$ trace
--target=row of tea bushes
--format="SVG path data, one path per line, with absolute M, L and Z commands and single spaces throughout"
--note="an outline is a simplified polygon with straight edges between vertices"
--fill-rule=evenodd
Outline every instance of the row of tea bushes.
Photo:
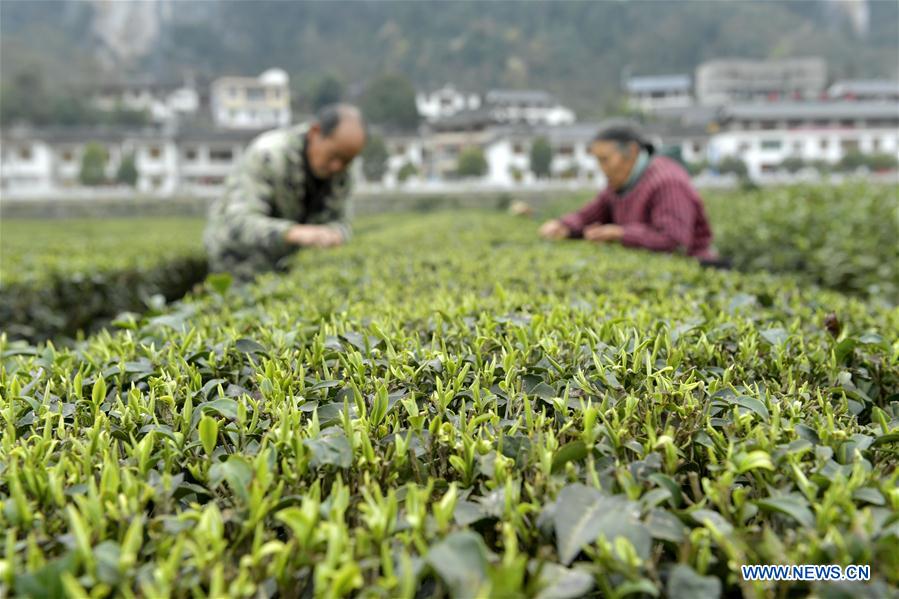
M 202 219 L 139 219 L 66 220 L 3 220 L 0 226 L 0 327 L 14 338 L 28 339 L 33 341 L 75 336 L 80 332 L 98 328 L 123 311 L 144 312 L 181 296 L 205 277 L 207 269 L 201 243 Z
M 315 596 L 412 597 L 753 596 L 887 596 L 899 587 L 899 311 L 777 277 L 704 270 L 689 260 L 576 242 L 549 243 L 535 240 L 533 223 L 494 213 L 450 213 L 392 219 L 390 226 L 362 230 L 354 243 L 338 250 L 300 252 L 291 273 L 237 288 L 221 277 L 163 312 L 120 322 L 118 332 L 103 332 L 70 349 L 0 340 L 0 593 L 34 596 L 254 597 Z M 872 581 L 860 583 L 746 582 L 740 575 L 740 564 L 870 564 Z
M 885 300 L 899 306 L 899 186 L 881 186 L 858 183 L 835 187 L 817 186 L 802 186 L 779 189 L 762 189 L 741 194 L 710 195 L 708 205 L 716 236 L 716 243 L 723 254 L 731 258 L 735 266 L 742 269 L 795 273 L 813 283 L 839 290 Z

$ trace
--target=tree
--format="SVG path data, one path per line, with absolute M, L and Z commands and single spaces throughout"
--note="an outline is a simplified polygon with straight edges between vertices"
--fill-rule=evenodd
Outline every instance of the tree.
M 394 127 L 405 130 L 413 129 L 418 126 L 419 116 L 415 101 L 415 91 L 410 82 L 404 76 L 387 74 L 380 76 L 371 83 L 361 102 L 363 111 L 370 122 Z
M 312 107 L 314 111 L 317 111 L 325 106 L 338 102 L 342 99 L 344 92 L 344 87 L 342 82 L 334 74 L 326 74 L 316 83 L 312 96 Z
M 837 164 L 837 170 L 844 172 L 853 172 L 863 166 L 866 166 L 866 158 L 860 151 L 855 150 L 846 153 Z
M 397 178 L 400 183 L 403 183 L 410 178 L 418 175 L 418 169 L 410 162 L 406 162 L 400 169 L 397 174 Z
M 833 169 L 833 165 L 826 160 L 818 159 L 810 162 L 810 166 L 816 170 L 821 175 L 825 175 L 830 174 Z
M 535 176 L 539 178 L 544 178 L 549 177 L 551 172 L 552 150 L 550 143 L 545 137 L 537 137 L 534 141 L 531 147 L 530 154 L 530 167 Z
M 107 153 L 105 148 L 100 144 L 96 142 L 90 142 L 85 147 L 83 154 L 79 179 L 82 184 L 88 186 L 93 186 L 100 185 L 106 182 L 105 167 L 107 160 Z
M 116 181 L 119 183 L 128 185 L 132 187 L 136 186 L 139 174 L 136 167 L 134 154 L 133 153 L 123 157 L 119 165 L 116 175 Z
M 701 174 L 708 167 L 708 163 L 705 161 L 701 161 L 697 162 L 690 162 L 686 163 L 686 168 L 691 177 L 695 177 Z
M 479 147 L 470 147 L 463 150 L 460 154 L 458 158 L 457 174 L 461 177 L 481 177 L 486 174 L 488 168 L 488 164 L 483 152 Z
M 862 167 L 866 167 L 871 170 L 876 171 L 895 169 L 897 165 L 897 160 L 894 156 L 887 154 L 864 154 L 858 151 L 853 151 L 846 154 L 837 164 L 837 170 L 845 172 L 853 172 Z
M 361 155 L 363 175 L 367 181 L 374 182 L 378 182 L 382 180 L 387 170 L 387 164 L 388 154 L 386 146 L 382 138 L 378 136 L 372 136 L 368 141 Z
M 718 170 L 721 174 L 726 174 L 731 173 L 736 175 L 741 179 L 748 176 L 748 169 L 744 161 L 737 157 L 733 156 L 727 156 L 719 162 L 717 166 Z
M 789 157 L 783 160 L 780 166 L 789 173 L 794 174 L 798 172 L 803 169 L 806 165 L 805 161 L 798 157 Z
M 892 170 L 896 169 L 899 164 L 895 155 L 883 153 L 879 153 L 875 154 L 871 154 L 866 156 L 867 165 L 874 171 Z

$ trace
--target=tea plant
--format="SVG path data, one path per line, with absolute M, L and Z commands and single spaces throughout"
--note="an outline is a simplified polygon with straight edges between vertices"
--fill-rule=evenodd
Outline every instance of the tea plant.
M 704 270 L 690 260 L 577 242 L 552 243 L 535 240 L 534 223 L 503 215 L 471 212 L 384 218 L 339 250 L 300 252 L 291 273 L 238 287 L 221 277 L 161 313 L 120 319 L 115 332 L 102 332 L 69 349 L 0 338 L 0 531 L 0 590 L 23 596 L 265 597 L 269 596 L 468 597 L 780 596 L 838 591 L 884 597 L 899 587 L 899 310 L 806 285 L 795 278 Z M 873 581 L 865 585 L 744 582 L 739 565 L 756 563 L 871 564 Z
M 13 337 L 35 341 L 66 336 L 74 337 L 81 331 L 91 331 L 125 310 L 142 312 L 181 296 L 205 276 L 207 269 L 201 243 L 202 219 L 159 218 L 149 219 L 48 220 L 0 219 L 0 327 Z

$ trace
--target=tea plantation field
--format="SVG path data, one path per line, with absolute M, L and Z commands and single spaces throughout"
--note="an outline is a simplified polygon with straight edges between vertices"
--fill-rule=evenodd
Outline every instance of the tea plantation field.
M 899 311 L 872 276 L 864 293 L 846 294 L 811 284 L 808 276 L 705 270 L 688 259 L 574 242 L 547 243 L 536 239 L 534 222 L 496 213 L 470 211 L 367 218 L 347 248 L 298 253 L 292 272 L 239 287 L 218 276 L 174 304 L 118 319 L 116 326 L 70 346 L 0 339 L 0 596 L 68 597 L 685 597 L 891 596 L 899 590 Z M 740 575 L 741 564 L 868 564 L 870 582 L 747 582 Z M 875 251 L 888 257 L 894 246 L 881 244 Z

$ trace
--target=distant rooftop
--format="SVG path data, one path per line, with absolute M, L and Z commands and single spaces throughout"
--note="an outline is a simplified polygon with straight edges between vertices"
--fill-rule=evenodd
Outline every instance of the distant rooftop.
M 899 81 L 893 80 L 842 80 L 834 83 L 828 90 L 829 95 L 835 96 L 852 95 L 899 95 Z
M 899 118 L 899 102 L 891 101 L 840 101 L 822 102 L 780 102 L 736 104 L 722 108 L 721 115 L 724 119 L 787 119 L 810 118 L 832 119 Z
M 548 105 L 556 103 L 554 97 L 546 91 L 538 90 L 492 90 L 487 92 L 486 97 L 486 103 L 491 104 L 523 103 L 530 104 L 541 104 Z
M 627 91 L 630 93 L 645 93 L 669 91 L 689 91 L 691 86 L 691 76 L 684 74 L 672 74 L 668 75 L 647 76 L 631 77 L 626 84 Z

